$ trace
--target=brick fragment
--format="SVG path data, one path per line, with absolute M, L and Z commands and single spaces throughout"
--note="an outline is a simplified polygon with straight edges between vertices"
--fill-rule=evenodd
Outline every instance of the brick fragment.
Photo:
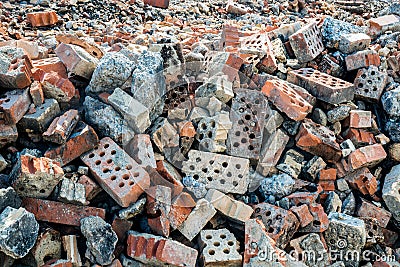
M 44 101 L 44 95 L 43 91 L 42 86 L 38 81 L 34 81 L 31 85 L 29 89 L 29 92 L 33 102 L 35 106 L 40 106 Z
M 56 72 L 52 71 L 44 74 L 40 81 L 42 85 L 43 91 L 46 98 L 53 98 L 60 102 L 69 102 L 75 95 L 76 91 L 74 85 L 68 79 L 60 77 Z
M 350 118 L 349 126 L 353 128 L 370 128 L 372 124 L 371 123 L 372 118 L 371 117 L 371 111 L 357 110 L 352 110 L 351 112 L 350 110 L 350 115 L 349 120 Z
M 375 176 L 371 174 L 371 173 L 368 168 L 364 167 L 363 167 L 353 172 L 350 172 L 344 177 L 351 187 L 355 189 L 360 191 L 362 194 L 367 195 L 373 195 L 377 190 L 377 180 Z
M 272 80 L 266 82 L 262 89 L 262 91 L 268 98 L 280 111 L 285 113 L 288 117 L 296 121 L 301 121 L 306 117 L 308 113 L 312 111 L 312 106 L 297 93 L 289 84 L 279 80 Z
M 339 104 L 347 101 L 351 101 L 354 96 L 354 85 L 345 81 L 314 69 L 308 68 L 304 68 L 302 69 L 289 71 L 287 80 L 292 83 L 305 88 L 314 96 L 318 99 L 326 102 L 332 104 Z
M 33 197 L 46 198 L 51 194 L 54 188 L 62 178 L 64 173 L 61 167 L 55 162 L 50 159 L 43 157 L 39 158 L 29 155 L 22 155 L 18 161 L 14 166 L 11 176 L 12 180 L 12 185 L 18 194 L 23 197 Z
M 51 58 L 46 58 L 32 61 L 32 65 L 36 71 L 38 69 L 44 71 L 41 73 L 47 73 L 53 71 L 54 71 L 60 76 L 63 78 L 68 78 L 66 68 L 59 58 L 57 57 L 49 57 Z M 36 81 L 40 81 L 41 76 L 39 74 L 38 78 L 35 74 L 35 77 L 34 77 Z
M 160 151 L 160 152 L 164 152 L 165 147 L 166 148 L 173 147 L 177 147 L 179 144 L 179 136 L 176 130 L 169 122 L 167 118 L 162 118 L 160 117 L 154 124 L 154 125 L 151 129 L 151 139 Z
M 0 53 L 2 60 L 1 64 L 2 68 L 0 72 L 0 86 L 4 88 L 10 89 L 14 89 L 16 88 L 21 89 L 26 87 L 30 85 L 32 81 L 31 80 L 32 73 L 31 71 L 32 67 L 32 63 L 28 56 L 23 49 L 7 46 L 3 47 L 0 47 Z
M 319 156 L 328 161 L 332 162 L 338 161 L 341 156 L 341 150 L 336 140 L 334 133 L 324 126 L 315 123 L 309 119 L 305 119 L 303 123 L 301 124 L 300 129 L 296 137 L 296 146 L 314 155 Z
M 361 217 L 368 217 L 377 219 L 377 222 L 380 227 L 385 228 L 389 222 L 390 219 L 392 215 L 391 213 L 383 208 L 378 207 L 370 202 L 362 198 L 361 199 L 361 203 L 357 206 L 356 215 L 356 216 Z
M 253 217 L 262 220 L 263 224 L 268 226 L 267 232 L 268 236 L 272 238 L 276 243 L 277 246 L 283 249 L 289 242 L 293 235 L 299 227 L 300 223 L 296 216 L 292 211 L 288 211 L 282 208 L 264 202 L 254 206 L 254 213 Z
M 144 0 L 144 4 L 150 5 L 154 7 L 163 8 L 165 9 L 168 8 L 169 4 L 169 0 Z
M 370 66 L 378 66 L 379 68 L 380 62 L 380 58 L 378 54 L 375 50 L 363 50 L 347 56 L 345 59 L 346 65 L 347 70 L 349 71 L 358 69 L 363 68 L 367 68 Z
M 32 254 L 37 266 L 43 266 L 46 262 L 44 260 L 49 258 L 52 259 L 57 259 L 61 258 L 61 251 L 62 249 L 60 233 L 58 231 L 51 229 L 47 229 L 39 235 L 35 244 L 35 245 L 30 252 Z
M 183 163 L 182 172 L 193 177 L 197 181 L 206 185 L 206 187 L 220 190 L 223 192 L 228 192 L 242 194 L 247 191 L 247 189 L 249 178 L 249 160 L 241 158 L 228 156 L 219 154 L 199 151 L 195 150 L 192 150 L 188 152 L 189 160 Z
M 9 144 L 13 143 L 17 141 L 18 135 L 17 127 L 14 125 L 7 125 L 3 123 L 5 122 L 0 122 L 0 149 L 8 144 Z
M 304 205 L 296 206 L 290 208 L 290 211 L 294 213 L 297 217 L 300 223 L 300 227 L 304 227 L 311 223 L 313 221 L 313 217 L 311 214 L 307 205 L 303 204 Z
M 400 165 L 395 165 L 385 177 L 384 186 L 383 184 L 382 191 L 382 196 L 385 203 L 389 210 L 392 214 L 393 218 L 397 221 L 400 222 L 400 211 L 398 207 L 400 206 L 400 182 L 398 178 L 399 177 L 400 169 Z
M 105 210 L 100 208 L 73 205 L 71 204 L 66 204 L 58 202 L 33 198 L 24 198 L 22 202 L 22 206 L 28 211 L 34 214 L 37 220 L 66 225 L 76 226 L 80 226 L 80 220 L 86 217 L 91 216 L 98 216 L 104 219 L 105 217 Z
M 202 249 L 202 252 L 200 256 L 200 260 L 204 266 L 236 266 L 242 266 L 242 257 L 237 251 L 239 247 L 235 237 L 231 232 L 225 228 L 224 229 L 212 230 L 202 230 L 200 234 L 199 243 Z
M 172 165 L 168 162 L 164 160 L 158 160 L 156 163 L 157 167 L 157 171 L 166 179 L 169 181 L 175 181 L 173 180 L 181 181 L 182 179 L 182 177 L 179 172 L 175 169 L 173 165 Z
M 348 33 L 350 34 L 346 34 L 342 35 L 340 40 L 338 49 L 342 52 L 348 54 L 358 51 L 366 49 L 370 46 L 371 38 L 367 35 L 363 33 Z
M 298 31 L 289 37 L 289 41 L 296 57 L 300 63 L 309 62 L 315 58 L 324 50 L 324 46 L 322 42 L 322 36 L 320 30 L 317 26 L 316 22 L 311 22 L 303 27 Z
M 165 178 L 160 174 L 158 173 L 156 169 L 149 167 L 145 167 L 147 168 L 144 168 L 149 175 L 150 177 L 150 182 L 151 186 L 156 186 L 161 185 L 170 188 L 172 193 L 172 197 L 174 197 L 180 194 L 183 190 L 183 185 L 180 180 L 176 180 L 173 176 L 171 179 L 167 178 Z
M 142 168 L 124 151 L 110 138 L 106 137 L 101 140 L 97 148 L 94 149 L 81 156 L 82 161 L 89 167 L 92 173 L 101 186 L 117 203 L 123 207 L 128 207 L 131 203 L 135 202 L 145 189 L 149 188 L 150 180 L 148 173 Z
M 18 90 L 8 91 L 0 97 L 0 122 L 2 121 L 7 124 L 15 124 L 20 121 L 20 120 L 25 114 L 28 110 L 31 103 L 31 100 L 29 94 L 29 90 L 28 89 L 24 90 Z
M 97 58 L 94 57 L 82 48 L 82 47 L 70 44 L 61 43 L 55 50 L 55 53 L 66 67 L 68 71 L 84 78 L 90 79 L 96 67 L 99 62 Z
M 239 57 L 236 53 L 220 52 L 208 52 L 205 59 L 206 69 L 210 77 L 211 77 L 222 72 L 224 74 L 228 76 L 228 80 L 231 82 L 235 81 L 239 81 L 238 71 L 243 63 L 243 59 Z M 209 59 L 206 59 L 208 55 Z
M 71 134 L 77 124 L 79 120 L 78 110 L 71 109 L 69 110 L 59 117 L 55 118 L 48 128 L 46 132 L 43 133 L 43 140 L 59 144 L 63 144 Z
M 301 228 L 298 232 L 313 232 L 318 233 L 323 232 L 328 229 L 329 223 L 328 217 L 324 210 L 322 205 L 321 204 L 311 203 L 313 204 L 309 204 L 309 210 L 313 217 L 314 218 L 312 222 L 305 227 Z
M 349 155 L 348 160 L 349 164 L 353 170 L 355 170 L 364 167 L 374 167 L 387 157 L 387 156 L 386 152 L 381 144 L 373 144 L 375 145 L 371 145 L 359 148 L 353 152 Z
M 129 143 L 129 144 L 124 147 L 124 149 L 142 168 L 146 168 L 148 166 L 154 168 L 156 168 L 156 162 L 154 157 L 154 153 L 151 141 L 150 136 L 146 134 L 138 134 L 133 137 L 133 138 Z
M 252 208 L 246 204 L 240 201 L 234 199 L 217 190 L 213 189 L 209 189 L 205 199 L 209 201 L 216 209 L 226 216 L 236 221 L 243 222 L 250 218 L 253 212 Z
M 67 203 L 69 203 L 79 205 L 85 205 L 86 203 L 85 190 L 85 186 L 79 183 L 76 183 L 67 178 L 63 178 L 60 183 L 59 186 L 58 195 L 57 199 L 62 202 Z
M 86 200 L 90 201 L 91 200 L 102 190 L 100 186 L 90 178 L 87 176 L 85 175 L 81 175 L 77 181 L 77 183 L 78 183 L 82 184 L 85 188 L 85 196 Z
M 128 231 L 127 248 L 127 255 L 132 258 L 141 262 L 147 265 L 164 265 L 162 264 L 186 267 L 195 267 L 198 252 L 194 249 L 184 245 L 176 241 L 145 233 L 140 233 L 133 231 Z
M 170 224 L 173 229 L 177 229 L 187 218 L 196 204 L 190 194 L 185 192 L 182 192 L 171 200 L 171 208 L 168 217 Z
M 71 34 L 61 33 L 56 35 L 56 39 L 59 43 L 68 44 L 72 44 L 81 47 L 91 55 L 99 59 L 105 54 L 103 52 L 96 43 L 87 39 L 81 38 L 74 34 Z
M 177 228 L 179 232 L 183 235 L 189 240 L 193 240 L 194 238 L 214 216 L 217 212 L 213 205 L 207 200 L 202 198 L 202 199 L 198 200 L 195 207 L 187 217 L 185 221 Z
M 356 147 L 360 147 L 363 146 L 376 144 L 376 141 L 374 135 L 370 132 L 363 129 L 361 129 L 349 128 L 348 130 L 343 133 L 343 137 L 350 140 Z
M 62 237 L 62 242 L 64 250 L 67 254 L 67 260 L 69 260 L 72 264 L 75 267 L 82 266 L 82 263 L 80 255 L 78 250 L 77 241 L 77 237 L 74 235 L 66 235 Z
M 354 81 L 355 91 L 355 96 L 364 100 L 371 102 L 378 102 L 382 94 L 387 82 L 388 76 L 386 73 L 382 72 L 375 66 L 371 66 L 366 69 L 364 68 L 358 70 L 357 75 Z
M 58 17 L 55 11 L 47 11 L 43 12 L 32 12 L 27 14 L 27 19 L 28 23 L 32 25 L 33 27 L 50 26 L 56 24 L 58 21 Z
M 159 185 L 154 186 L 146 190 L 147 198 L 146 208 L 148 215 L 153 216 L 148 218 L 148 222 L 149 226 L 156 234 L 168 237 L 170 233 L 170 223 L 168 217 L 171 207 L 171 188 L 165 186 Z
M 84 153 L 94 148 L 98 144 L 99 140 L 97 135 L 93 128 L 81 121 L 77 125 L 67 141 L 63 144 L 54 148 L 51 148 L 45 152 L 45 156 L 49 158 L 53 159 L 61 164 L 61 166 L 64 166 Z
M 386 15 L 375 18 L 373 18 L 368 21 L 369 25 L 368 34 L 374 38 L 387 31 L 394 30 L 392 31 L 397 31 L 400 27 L 400 19 L 397 15 L 391 14 L 390 15 Z

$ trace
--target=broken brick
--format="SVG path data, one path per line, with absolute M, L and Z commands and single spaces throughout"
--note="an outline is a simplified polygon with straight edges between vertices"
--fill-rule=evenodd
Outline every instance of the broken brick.
M 4 121 L 7 124 L 15 124 L 20 121 L 20 120 L 25 114 L 28 110 L 31 103 L 31 100 L 29 94 L 29 90 L 27 89 L 25 90 L 19 90 L 7 91 L 4 95 L 0 97 L 0 121 Z
M 386 227 L 392 215 L 391 213 L 383 208 L 378 207 L 370 202 L 367 201 L 361 198 L 361 202 L 358 206 L 356 211 L 356 215 L 359 217 L 366 217 L 373 218 L 377 219 L 378 225 L 383 228 L 387 228 Z
M 347 56 L 345 59 L 346 65 L 347 70 L 349 71 L 358 69 L 363 68 L 367 68 L 370 66 L 378 66 L 379 68 L 380 62 L 380 58 L 377 52 L 373 50 L 363 50 Z
M 371 145 L 363 147 L 357 149 L 349 155 L 348 160 L 349 164 L 353 170 L 355 170 L 364 167 L 374 167 L 387 157 L 387 154 L 381 144 L 373 144 L 375 145 Z
M 59 144 L 63 144 L 71 134 L 78 122 L 79 118 L 78 111 L 73 109 L 66 112 L 61 116 L 54 119 L 50 125 L 46 132 L 43 133 L 43 140 Z
M 376 193 L 377 189 L 377 182 L 376 177 L 372 175 L 368 168 L 364 167 L 363 167 L 353 172 L 350 172 L 344 177 L 351 187 L 355 189 L 360 191 L 362 194 L 367 195 L 372 195 Z
M 58 17 L 55 11 L 46 11 L 44 12 L 36 12 L 28 13 L 27 16 L 27 21 L 34 27 L 48 26 L 56 24 L 58 21 Z
M 68 79 L 60 77 L 56 72 L 52 71 L 44 74 L 40 81 L 42 85 L 44 94 L 46 98 L 53 98 L 60 102 L 69 102 L 75 95 L 76 91 L 74 85 Z

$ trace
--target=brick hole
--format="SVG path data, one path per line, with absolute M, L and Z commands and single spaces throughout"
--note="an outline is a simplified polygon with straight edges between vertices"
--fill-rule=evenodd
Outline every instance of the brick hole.
M 6 103 L 10 102 L 10 99 L 8 97 L 5 101 Z
M 220 246 L 220 242 L 217 241 L 213 243 L 214 246 L 219 247 Z
M 114 175 L 113 175 L 109 178 L 113 181 L 117 180 L 116 179 L 116 176 Z
M 240 131 L 236 131 L 235 134 L 236 136 L 240 136 L 241 135 Z
M 122 182 L 120 183 L 119 184 L 118 186 L 121 188 L 124 187 L 125 184 Z
M 362 82 L 361 84 L 360 82 L 358 85 L 358 88 L 362 88 L 363 86 Z
M 268 216 L 272 215 L 271 214 L 271 211 L 267 210 L 269 211 L 266 211 L 265 215 Z
M 256 208 L 255 211 L 255 213 L 259 213 L 260 212 L 260 208 Z
M 275 230 L 271 227 L 268 229 L 268 233 L 273 233 L 274 231 Z
M 225 182 L 225 179 L 221 179 L 220 182 L 221 184 L 225 184 L 226 180 Z
M 195 174 L 197 175 L 193 175 L 193 179 L 198 180 L 199 179 L 199 175 Z
M 213 178 L 211 177 L 207 177 L 207 180 L 211 182 L 213 181 Z
M 371 85 L 373 83 L 371 82 L 373 81 L 369 80 L 366 82 Z
M 255 116 L 256 116 L 258 112 L 255 110 L 251 112 L 253 113 L 252 114 Z
M 107 173 L 111 170 L 107 168 L 103 168 L 102 172 L 105 173 Z
M 279 214 L 274 218 L 277 220 L 281 220 L 282 218 L 283 217 Z
M 246 102 L 245 98 L 243 97 L 241 98 L 240 99 L 241 102 Z
M 112 162 L 112 159 L 107 159 L 106 163 L 107 162 L 109 164 L 113 163 Z
M 105 144 L 104 147 L 106 150 L 109 146 L 109 144 Z
M 199 139 L 204 139 L 204 134 L 202 132 L 199 136 Z
M 256 218 L 260 220 L 262 220 L 262 216 L 261 215 L 257 215 Z
M 362 74 L 361 77 L 361 78 L 365 79 L 366 78 L 366 74 Z
M 368 178 L 366 177 L 365 176 L 362 180 L 363 184 L 364 183 L 368 182 Z
M 321 224 L 321 222 L 316 220 L 314 220 L 313 223 L 314 226 L 320 226 Z
M 220 172 L 220 170 L 216 169 L 215 168 L 214 173 L 219 174 Z
M 254 133 L 250 133 L 249 136 L 250 139 L 254 139 L 255 138 L 255 134 Z
M 380 76 L 379 78 L 378 76 L 377 79 L 380 83 L 381 79 Z
M 192 164 L 189 168 L 191 170 L 195 170 L 195 168 Z
M 20 191 L 24 191 L 26 189 L 24 187 L 20 187 L 19 190 Z
M 245 126 L 243 129 L 244 132 L 248 132 L 249 131 L 249 127 Z
M 201 128 L 205 130 L 206 128 L 207 130 L 207 127 L 205 123 L 202 123 L 201 126 Z
M 128 180 L 129 179 L 129 175 L 127 174 L 123 174 L 122 177 L 123 180 Z
M 95 156 L 94 153 L 91 153 L 89 156 L 89 158 L 93 158 Z
M 215 121 L 211 121 L 211 127 L 214 128 L 216 126 Z
M 237 142 L 236 141 L 233 145 L 233 147 L 239 147 L 241 145 Z
M 141 174 L 138 172 L 134 172 L 133 175 L 135 177 L 137 177 Z
M 131 170 L 132 168 L 132 164 L 131 166 L 130 164 L 126 166 L 127 171 L 128 170 Z
M 99 161 L 98 159 L 95 163 L 95 165 L 100 165 L 101 163 L 100 159 Z
M 252 117 L 248 114 L 244 116 L 246 117 L 245 118 L 246 120 L 250 120 L 251 118 Z
M 227 162 L 223 162 L 222 165 L 224 168 L 228 167 L 228 163 Z
M 373 237 L 374 236 L 372 232 L 368 232 L 368 236 L 371 237 Z
M 235 166 L 238 170 L 239 168 L 240 170 L 241 166 L 240 164 L 236 164 Z
M 229 242 L 228 240 L 228 245 L 231 246 L 235 245 L 234 244 L 234 242 L 230 240 Z
M 364 89 L 364 92 L 367 93 L 370 91 L 368 89 Z
M 229 254 L 230 252 L 230 250 L 229 249 L 225 249 L 222 251 L 226 254 Z
M 196 162 L 200 162 L 201 160 L 201 158 L 199 156 L 197 159 L 196 157 Z
M 246 143 L 247 141 L 247 139 L 246 138 L 242 138 L 241 141 L 241 143 Z
M 38 192 L 43 193 L 45 193 L 45 191 L 46 190 L 42 189 Z
M 230 172 L 228 172 L 227 175 L 227 177 L 232 177 L 232 173 Z
M 103 151 L 99 153 L 99 156 L 102 157 L 105 155 L 105 152 Z
M 207 138 L 212 138 L 213 134 L 210 130 L 207 135 L 209 137 Z
M 45 108 L 43 106 L 39 108 L 42 110 Z
M 232 183 L 234 187 L 238 186 L 238 182 L 237 181 L 233 181 L 233 183 Z
M 221 234 L 220 237 L 221 239 L 225 239 L 226 237 L 226 235 L 225 234 Z
M 116 153 L 115 149 L 114 151 L 113 149 L 111 152 L 111 155 L 115 155 Z
M 240 174 L 239 173 L 238 178 L 243 178 L 243 176 L 244 175 Z
M 260 104 L 260 102 L 257 98 L 255 101 L 255 104 Z
M 252 151 L 253 149 L 254 151 L 254 146 L 253 145 L 249 145 L 248 148 L 248 149 Z
M 115 170 L 116 171 L 120 171 L 121 169 L 119 166 L 115 167 L 114 171 Z
M 376 86 L 375 88 L 374 86 L 373 91 L 377 91 L 378 90 Z
M 210 235 L 206 235 L 206 239 L 212 239 L 212 236 Z
M 242 107 L 238 109 L 239 113 L 243 113 L 244 112 L 244 108 Z
M 215 251 L 214 250 L 210 250 L 207 252 L 211 255 L 214 255 L 215 253 Z
M 128 184 L 130 186 L 134 185 L 134 182 L 133 181 L 129 181 Z
M 202 170 L 205 174 L 206 172 L 207 174 L 208 170 L 207 168 L 203 168 Z
M 373 230 L 378 230 L 378 227 L 375 225 L 372 226 Z

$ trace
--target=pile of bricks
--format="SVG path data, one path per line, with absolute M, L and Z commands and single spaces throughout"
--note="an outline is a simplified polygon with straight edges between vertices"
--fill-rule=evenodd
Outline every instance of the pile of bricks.
M 111 41 L 101 41 L 97 34 L 59 30 L 65 24 L 59 8 L 24 13 L 24 23 L 32 33 L 24 38 L 0 32 L 4 40 L 0 47 L 0 265 L 57 267 L 100 266 L 399 266 L 400 194 L 400 102 L 399 53 L 391 41 L 397 40 L 400 30 L 400 4 L 392 13 L 368 19 L 363 27 L 327 16 L 299 19 L 294 23 L 248 30 L 234 19 L 227 19 L 221 27 L 183 29 L 184 23 L 167 16 L 152 29 L 147 23 L 135 37 L 115 33 Z M 248 16 L 254 6 L 245 1 L 228 1 L 221 12 L 235 18 Z M 147 1 L 140 4 L 143 10 L 168 10 L 176 1 Z M 298 0 L 282 6 L 296 13 L 319 4 Z M 338 7 L 358 14 L 366 3 L 337 1 Z M 180 28 L 178 36 L 170 37 L 173 27 Z M 44 43 L 41 30 L 51 37 Z M 208 6 L 199 4 L 199 8 L 206 12 Z M 75 5 L 62 2 L 63 8 Z M 139 5 L 135 0 L 129 5 Z

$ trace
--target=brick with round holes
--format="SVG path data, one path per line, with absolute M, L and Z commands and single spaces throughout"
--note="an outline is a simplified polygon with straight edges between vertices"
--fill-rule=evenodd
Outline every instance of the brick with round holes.
M 343 80 L 311 68 L 301 68 L 303 69 L 289 71 L 287 81 L 302 87 L 306 89 L 314 96 L 318 99 L 331 104 L 338 104 L 349 101 L 353 100 L 354 96 L 354 85 Z
M 200 256 L 200 260 L 203 266 L 227 266 L 236 267 L 242 266 L 242 257 L 238 251 L 239 245 L 233 233 L 229 232 L 229 230 L 225 228 L 221 229 L 215 230 L 202 230 L 200 234 L 199 242 L 202 252 Z
M 98 146 L 94 149 L 81 156 L 82 161 L 90 168 L 91 172 L 104 190 L 122 207 L 128 207 L 131 203 L 136 202 L 138 198 L 150 185 L 150 178 L 148 173 L 110 138 L 105 136 L 100 142 Z
M 256 205 L 253 207 L 254 213 L 252 217 L 261 220 L 267 228 L 267 233 L 276 243 L 277 247 L 283 248 L 287 245 L 294 233 L 296 232 L 300 225 L 300 223 L 296 216 L 292 211 L 288 211 L 282 208 L 264 202 Z
M 249 160 L 237 157 L 233 157 L 220 154 L 199 151 L 197 150 L 192 150 L 188 152 L 189 160 L 183 163 L 182 172 L 187 175 L 191 175 L 194 179 L 205 184 L 207 188 L 217 189 L 223 192 L 235 193 L 242 194 L 246 192 L 249 180 Z
M 289 41 L 296 57 L 300 63 L 309 62 L 315 58 L 324 50 L 324 46 L 322 42 L 322 36 L 320 30 L 317 26 L 316 22 L 311 22 L 303 27 L 298 31 L 289 37 Z
M 31 103 L 31 99 L 29 95 L 29 90 L 28 89 L 24 90 L 16 90 L 8 91 L 0 97 L 0 121 L 3 121 L 7 124 L 15 124 L 20 121 L 20 120 L 25 114 L 28 110 Z
M 268 98 L 280 111 L 284 113 L 290 118 L 296 121 L 300 121 L 304 119 L 312 110 L 312 106 L 304 99 L 287 83 L 283 81 L 277 80 L 270 80 L 265 83 L 262 89 L 262 91 Z
M 358 70 L 357 75 L 354 81 L 355 91 L 355 97 L 365 100 L 369 102 L 378 102 L 382 94 L 387 82 L 388 76 L 385 72 L 380 72 L 377 66 L 370 66 L 367 68 L 363 68 Z
M 232 156 L 241 157 L 251 159 L 259 159 L 260 156 L 263 137 L 263 130 L 266 117 L 269 117 L 271 111 L 265 98 L 261 92 L 253 90 L 241 89 L 237 89 L 235 98 L 232 101 L 232 106 L 230 112 L 230 119 L 232 122 L 232 128 L 228 131 L 227 148 L 227 153 Z

